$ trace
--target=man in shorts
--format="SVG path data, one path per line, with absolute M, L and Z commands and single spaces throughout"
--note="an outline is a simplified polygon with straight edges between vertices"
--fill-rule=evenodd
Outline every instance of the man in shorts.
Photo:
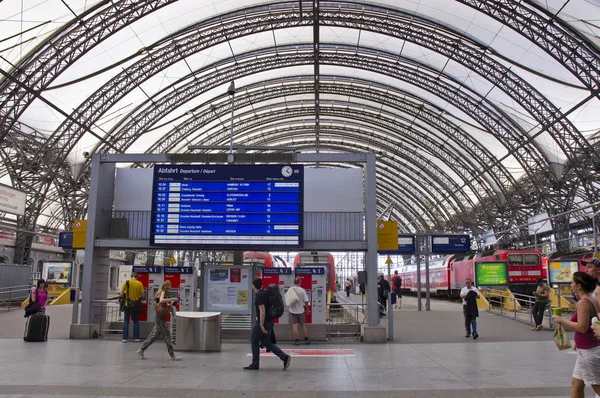
M 300 286 L 301 280 L 300 278 L 294 278 L 294 285 L 289 289 L 294 289 L 295 292 L 299 300 L 288 307 L 289 311 L 289 321 L 292 326 L 292 332 L 295 340 L 294 345 L 299 345 L 298 334 L 298 324 L 302 325 L 303 334 L 306 346 L 310 344 L 307 331 L 305 314 L 309 313 L 308 306 L 308 297 L 305 290 Z

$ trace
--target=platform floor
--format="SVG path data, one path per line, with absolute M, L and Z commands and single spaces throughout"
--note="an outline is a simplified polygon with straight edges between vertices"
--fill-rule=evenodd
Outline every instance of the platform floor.
M 324 357 L 293 357 L 289 371 L 282 371 L 282 361 L 272 357 L 261 358 L 261 371 L 245 371 L 241 368 L 250 363 L 249 344 L 223 344 L 222 351 L 217 353 L 182 353 L 182 362 L 169 361 L 164 343 L 158 341 L 146 352 L 147 360 L 141 360 L 136 354 L 139 344 L 106 339 L 81 341 L 52 338 L 47 343 L 24 343 L 21 339 L 24 321 L 21 314 L 0 312 L 0 330 L 20 328 L 9 323 L 19 323 L 21 332 L 14 338 L 0 338 L 0 397 L 234 397 L 339 398 L 449 397 L 570 397 L 570 381 L 575 359 L 574 351 L 557 351 L 550 332 L 531 332 L 528 325 L 495 315 L 482 313 L 480 320 L 482 337 L 476 341 L 464 338 L 459 304 L 435 301 L 430 312 L 417 313 L 411 306 L 416 306 L 416 299 L 404 300 L 402 310 L 396 310 L 396 342 L 377 345 L 357 343 L 314 343 L 310 346 L 295 347 L 287 342 L 280 345 L 284 349 L 351 349 L 354 356 Z M 58 326 L 59 311 L 69 312 L 67 306 L 52 314 L 51 329 Z M 585 396 L 594 397 L 593 392 L 588 388 Z

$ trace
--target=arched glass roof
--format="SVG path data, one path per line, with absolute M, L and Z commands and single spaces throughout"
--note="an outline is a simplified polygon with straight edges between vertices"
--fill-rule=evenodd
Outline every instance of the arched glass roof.
M 598 170 L 590 174 L 589 163 L 598 163 L 600 56 L 600 3 L 583 0 L 405 0 L 349 1 L 154 0 L 90 1 L 66 0 L 4 0 L 0 5 L 0 124 L 3 161 L 0 181 L 29 193 L 26 220 L 60 230 L 84 215 L 91 152 L 187 152 L 189 145 L 227 145 L 232 107 L 226 90 L 232 80 L 236 82 L 235 143 L 242 145 L 289 145 L 306 152 L 374 151 L 378 153 L 378 207 L 400 221 L 405 230 L 464 229 L 476 232 L 516 224 L 537 213 L 559 214 L 569 207 L 598 202 Z

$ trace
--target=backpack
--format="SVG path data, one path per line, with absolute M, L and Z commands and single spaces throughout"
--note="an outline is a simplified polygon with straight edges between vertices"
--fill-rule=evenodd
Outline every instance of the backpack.
M 269 301 L 270 306 L 268 312 L 267 310 L 266 318 L 273 319 L 279 318 L 283 315 L 284 311 L 284 302 L 278 285 L 274 284 L 269 284 L 266 290 Z

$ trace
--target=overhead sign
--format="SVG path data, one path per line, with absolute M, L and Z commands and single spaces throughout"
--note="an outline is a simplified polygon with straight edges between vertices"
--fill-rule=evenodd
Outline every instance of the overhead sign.
M 398 223 L 395 221 L 389 221 L 377 220 L 377 235 L 378 251 L 398 251 Z
M 432 235 L 431 238 L 432 245 L 431 248 L 431 253 L 438 254 L 444 254 L 465 253 L 470 251 L 470 235 Z
M 475 262 L 475 286 L 498 286 L 507 285 L 508 281 L 507 264 L 506 262 Z
M 72 248 L 77 249 L 84 249 L 86 242 L 87 220 L 75 220 L 73 226 L 73 237 Z
M 59 237 L 58 246 L 62 248 L 69 249 L 73 248 L 73 232 L 59 232 Z
M 26 193 L 23 192 L 2 184 L 0 184 L 0 212 L 4 212 L 17 215 L 24 215 L 26 203 Z
M 156 165 L 154 169 L 151 218 L 152 224 L 150 245 L 157 246 L 208 248 L 230 248 L 243 247 L 245 251 L 254 248 L 301 248 L 303 244 L 303 207 L 304 167 L 300 165 L 199 165 L 186 166 Z
M 578 271 L 579 265 L 579 260 L 569 261 L 564 261 L 549 261 L 548 266 L 548 277 L 551 284 L 567 283 L 571 282 L 573 273 Z
M 415 240 L 415 236 L 409 235 L 399 235 L 397 239 L 398 245 L 397 250 L 390 251 L 386 250 L 378 250 L 378 254 L 414 254 L 416 251 Z

